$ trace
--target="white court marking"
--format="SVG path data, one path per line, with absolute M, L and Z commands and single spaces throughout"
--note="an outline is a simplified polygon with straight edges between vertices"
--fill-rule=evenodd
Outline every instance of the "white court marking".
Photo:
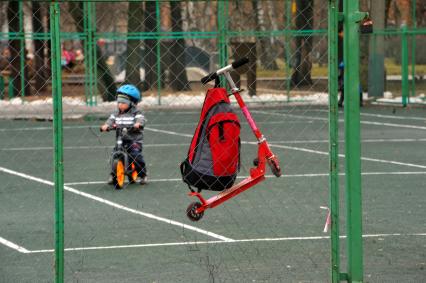
M 122 210 L 138 215 L 144 216 L 144 217 L 162 222 L 196 232 L 218 239 L 225 241 L 229 241 L 233 239 L 218 234 L 189 225 L 176 221 L 158 216 L 138 210 L 133 209 L 105 199 L 74 189 L 68 186 L 64 186 L 64 190 L 87 198 Z M 12 170 L 0 166 L 0 171 L 16 176 L 22 177 L 22 178 L 37 182 L 51 186 L 54 186 L 54 182 L 49 181 Z
M 376 162 L 382 163 L 386 163 L 395 165 L 399 165 L 418 168 L 426 169 L 426 165 L 421 165 L 417 164 L 407 163 L 396 161 L 380 159 L 373 158 L 361 157 L 361 160 Z M 326 155 L 330 154 L 327 152 L 315 150 L 305 148 L 288 146 L 269 143 L 269 146 L 272 147 L 280 148 L 298 151 L 318 154 L 322 155 Z M 162 130 L 152 128 L 148 127 L 145 127 L 146 130 L 168 134 L 181 136 L 188 137 L 192 138 L 192 135 L 179 133 L 178 132 Z M 257 142 L 251 142 L 243 141 L 240 143 L 244 144 L 248 144 L 257 145 Z M 342 158 L 346 157 L 345 156 L 344 154 L 339 154 L 338 156 Z
M 415 171 L 409 172 L 400 171 L 396 172 L 364 172 L 360 175 L 367 176 L 391 175 L 426 175 L 426 171 Z M 281 178 L 295 178 L 318 177 L 328 177 L 330 173 L 314 173 L 310 174 L 300 174 L 282 175 Z M 83 185 L 87 185 L 106 184 L 106 181 L 84 181 L 82 182 L 72 182 L 64 184 L 70 186 Z M 180 178 L 166 178 L 162 179 L 151 179 L 148 181 L 153 183 L 158 182 L 180 182 L 183 180 Z M 272 175 L 265 175 L 266 178 L 276 178 L 276 176 Z M 237 179 L 244 179 L 249 176 L 237 176 Z M 345 173 L 339 173 L 340 176 L 345 176 Z
M 177 243 L 168 243 L 137 245 L 127 245 L 104 247 L 91 247 L 73 248 L 65 249 L 66 251 L 104 249 L 144 247 L 165 246 L 192 245 L 216 243 L 227 243 L 244 242 L 267 241 L 305 240 L 329 239 L 329 236 L 307 237 L 277 238 L 254 239 L 236 240 L 224 237 L 220 235 L 178 222 L 129 208 L 109 201 L 74 189 L 65 185 L 65 190 L 88 198 L 129 212 L 174 225 L 204 234 L 220 239 L 219 241 L 183 242 Z M 22 253 L 33 253 L 52 252 L 55 250 L 39 250 L 31 251 L 10 241 L 0 237 L 0 243 L 10 248 Z M 55 184 L 52 182 L 0 167 L 0 171 L 52 186 Z M 426 127 L 401 124 L 385 123 L 366 121 L 361 121 L 362 124 L 406 128 L 426 130 Z M 426 166 L 422 165 L 370 158 L 360 157 L 363 160 L 422 168 L 426 168 Z M 328 121 L 327 118 L 312 117 L 299 115 L 258 111 L 253 112 L 300 118 L 304 119 Z M 426 174 L 426 172 L 367 172 L 362 175 L 379 175 L 390 174 L 395 175 L 422 174 Z M 329 153 L 309 149 L 286 146 L 282 146 L 275 144 L 271 144 L 271 146 L 325 155 Z M 425 233 L 413 234 L 386 234 L 364 235 L 365 238 L 372 237 L 405 236 L 425 236 Z M 426 120 L 418 117 L 398 117 L 385 115 L 361 113 L 361 115 L 368 116 L 372 116 L 384 118 Z M 182 134 L 171 131 L 162 130 L 151 128 L 145 128 L 151 131 L 188 137 L 192 138 L 192 135 Z M 284 176 L 285 177 L 303 177 L 328 176 L 328 172 L 323 174 L 300 174 Z M 384 141 L 399 141 L 403 142 L 412 141 L 425 141 L 425 139 L 401 139 L 385 140 L 381 139 L 373 140 L 372 138 L 371 142 L 375 141 L 379 142 Z M 25 128 L 28 130 L 51 130 L 51 127 L 37 127 L 35 128 Z M 159 179 L 156 181 L 173 181 L 182 179 Z M 86 126 L 63 127 L 66 128 L 91 128 Z M 81 182 L 73 184 L 90 184 L 95 182 Z M 37 149 L 53 149 L 48 147 L 40 147 Z M 0 129 L 0 131 L 7 131 L 11 129 Z M 257 144 L 253 142 L 244 142 L 248 144 Z M 339 122 L 345 121 L 339 118 Z M 338 156 L 344 157 L 343 153 Z M 299 143 L 306 143 L 304 140 Z M 23 129 L 14 129 L 15 131 Z M 293 141 L 295 143 L 300 141 Z
M 360 123 L 362 124 L 371 125 L 384 126 L 393 127 L 404 128 L 415 129 L 426 130 L 426 126 L 419 126 L 403 124 L 385 123 L 370 121 L 361 120 Z M 269 115 L 284 116 L 303 119 L 314 120 L 327 121 L 330 119 L 326 118 L 309 116 L 303 115 L 299 115 L 283 113 L 268 112 L 256 110 L 252 112 L 254 113 L 267 114 Z M 344 122 L 344 119 L 338 119 L 339 122 Z
M 325 240 L 330 239 L 330 236 L 309 236 L 305 237 L 290 237 L 268 238 L 262 238 L 244 239 L 236 240 L 214 241 L 201 241 L 179 242 L 144 244 L 123 245 L 105 246 L 78 247 L 74 248 L 65 248 L 64 251 L 75 251 L 98 250 L 123 249 L 163 247 L 171 247 L 193 245 L 224 244 L 240 243 L 261 242 L 293 241 L 304 241 Z M 421 237 L 426 236 L 426 233 L 391 233 L 389 234 L 366 234 L 361 237 L 366 238 L 376 238 L 399 237 Z M 53 249 L 29 250 L 12 243 L 9 247 L 21 253 L 31 254 L 38 253 L 52 253 L 56 250 Z M 343 235 L 339 237 L 343 239 L 347 237 Z
M 21 246 L 18 245 L 1 237 L 0 238 L 0 244 L 2 244 L 8 247 L 21 253 L 29 253 L 30 251 Z
M 394 143 L 423 142 L 426 142 L 426 138 L 419 138 L 415 139 L 407 138 L 398 138 L 396 139 L 362 139 L 361 142 L 364 143 L 383 143 L 387 142 Z M 276 141 L 269 141 L 269 143 L 276 144 L 310 144 L 325 143 L 329 143 L 329 140 L 298 140 Z M 10 148 L 0 148 L 0 151 L 24 151 L 47 150 L 53 150 L 53 147 L 12 147 Z M 105 145 L 105 146 L 99 145 L 101 146 L 64 146 L 63 149 L 66 150 L 105 149 L 110 149 L 112 148 L 111 144 L 110 146 Z M 189 145 L 186 143 L 171 143 L 169 144 L 144 144 L 144 148 L 169 147 L 174 147 L 183 146 L 187 147 Z M 339 140 L 339 143 L 344 143 L 344 140 Z
M 409 116 L 405 116 L 387 115 L 381 114 L 365 113 L 361 112 L 360 114 L 361 116 L 374 117 L 389 119 L 406 120 L 416 120 L 425 121 L 426 123 L 426 117 Z M 327 110 L 323 110 L 317 109 L 319 110 L 311 110 L 309 111 L 326 112 L 330 112 Z M 343 112 L 344 111 L 340 112 L 343 113 Z

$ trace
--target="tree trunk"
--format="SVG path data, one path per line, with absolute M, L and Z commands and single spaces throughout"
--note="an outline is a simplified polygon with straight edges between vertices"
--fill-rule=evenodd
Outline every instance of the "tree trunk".
M 270 37 L 261 37 L 259 41 L 260 41 L 260 62 L 264 69 L 269 70 L 278 70 L 278 66 L 275 60 L 276 57 L 271 44 Z M 261 2 L 257 0 L 253 0 L 252 3 L 253 9 L 255 13 L 255 18 L 257 27 L 261 31 L 266 31 L 265 23 L 264 18 L 264 10 Z
M 179 38 L 172 41 L 171 54 L 170 77 L 170 85 L 174 91 L 185 91 L 191 89 L 189 84 L 187 75 L 185 67 L 186 66 L 185 53 L 185 41 L 183 38 Z M 170 1 L 171 10 L 172 30 L 174 32 L 182 32 L 182 19 L 180 2 Z
M 295 61 L 293 67 L 294 68 L 292 76 L 292 84 L 295 86 L 308 85 L 312 85 L 311 73 L 312 65 L 310 57 L 310 54 L 312 50 L 312 35 L 306 36 L 296 36 L 295 41 L 296 46 L 294 55 Z M 297 9 L 296 13 L 296 17 L 295 21 L 297 30 L 312 30 L 313 26 L 313 0 L 296 0 Z
M 9 41 L 11 57 L 11 74 L 10 79 L 13 80 L 13 90 L 14 96 L 22 96 L 22 92 L 24 91 L 24 95 L 26 96 L 31 94 L 30 86 L 28 80 L 28 67 L 25 61 L 26 50 L 25 49 L 25 41 L 20 39 L 13 39 Z M 19 21 L 19 1 L 13 1 L 9 3 L 8 13 L 9 27 L 9 32 L 20 32 Z M 22 90 L 21 71 L 21 63 L 22 57 L 20 56 L 24 56 L 24 90 Z M 23 55 L 21 51 L 21 47 L 24 49 Z
M 157 80 L 158 76 L 157 71 L 157 44 L 159 44 L 158 39 L 147 39 L 145 42 L 145 53 L 143 54 L 145 71 L 145 81 L 144 90 L 151 89 L 155 87 L 159 87 L 157 84 Z M 145 3 L 145 32 L 155 32 L 157 27 L 156 10 L 156 2 L 149 1 Z
M 37 39 L 34 42 L 34 68 L 35 72 L 34 74 L 35 86 L 36 94 L 46 89 L 47 85 L 47 78 L 45 64 L 45 55 L 44 51 L 45 41 Z M 41 6 L 39 2 L 32 2 L 32 11 L 33 17 L 32 16 L 33 33 L 41 33 L 45 30 L 43 30 Z
M 134 85 L 140 89 L 142 89 L 142 82 L 140 76 L 140 70 L 142 58 L 141 57 L 141 41 L 138 39 L 127 39 L 127 50 L 126 73 L 126 82 Z M 128 7 L 128 32 L 143 32 L 143 23 L 141 19 L 143 19 L 143 9 L 142 2 L 129 2 Z

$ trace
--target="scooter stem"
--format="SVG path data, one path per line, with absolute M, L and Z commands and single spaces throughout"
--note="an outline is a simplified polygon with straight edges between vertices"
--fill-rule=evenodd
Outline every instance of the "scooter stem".
M 259 143 L 260 143 L 266 140 L 265 139 L 261 132 L 258 128 L 248 109 L 241 96 L 239 93 L 240 90 L 236 86 L 229 72 L 225 72 L 224 74 L 227 80 L 229 85 L 230 85 L 232 94 L 234 95 L 246 119 L 248 123 Z

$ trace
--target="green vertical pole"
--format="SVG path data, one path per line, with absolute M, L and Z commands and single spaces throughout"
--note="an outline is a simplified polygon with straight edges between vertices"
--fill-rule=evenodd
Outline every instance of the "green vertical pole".
M 409 99 L 409 88 L 408 84 L 409 84 L 408 76 L 409 72 L 408 63 L 408 44 L 407 31 L 407 27 L 405 24 L 402 28 L 402 34 L 401 38 L 402 42 L 401 66 L 402 84 L 402 103 L 404 107 L 408 105 Z
M 0 100 L 4 99 L 5 87 L 4 79 L 3 76 L 0 75 Z
M 87 2 L 87 9 L 88 25 L 89 45 L 88 43 L 90 56 L 89 58 L 90 62 L 89 67 L 90 65 L 90 71 L 89 69 L 90 74 L 89 79 L 90 90 L 89 97 L 89 105 L 92 106 L 94 105 L 94 100 L 93 98 L 96 93 L 96 55 L 95 57 L 96 51 L 96 41 L 94 37 L 94 21 L 93 2 Z
M 218 18 L 217 16 L 218 21 L 219 41 L 218 40 L 219 60 L 219 67 L 223 67 L 223 66 L 227 65 L 228 59 L 227 33 L 228 29 L 228 7 L 229 3 L 228 0 L 224 0 L 222 1 L 218 1 L 217 6 L 218 4 Z M 221 82 L 223 83 L 222 79 Z
M 63 193 L 64 189 L 63 166 L 63 139 L 62 116 L 62 90 L 61 67 L 61 53 L 60 30 L 60 10 L 58 2 L 53 2 L 50 4 L 51 34 L 52 56 L 52 85 L 53 107 L 53 121 L 54 133 L 53 137 L 54 141 L 54 173 L 55 195 L 55 278 L 55 282 L 60 283 L 64 282 L 64 200 Z
M 285 37 L 285 46 L 286 66 L 285 64 L 286 71 L 286 75 L 287 77 L 286 82 L 287 98 L 287 102 L 290 102 L 290 88 L 291 84 L 290 77 L 291 66 L 290 65 L 291 55 L 290 51 L 291 41 L 292 38 L 290 32 L 292 28 L 292 0 L 286 0 L 286 25 L 287 33 Z
M 328 68 L 329 78 L 328 82 L 329 94 L 329 170 L 330 203 L 331 223 L 331 273 L 332 283 L 336 283 L 340 281 L 340 263 L 339 258 L 340 254 L 339 239 L 339 200 L 338 151 L 338 66 L 338 5 L 337 0 L 329 0 L 328 15 Z
M 91 30 L 91 8 L 89 2 L 83 2 L 84 25 L 85 41 L 85 78 L 86 76 L 85 82 L 86 90 L 85 88 L 86 94 L 86 105 L 92 105 L 93 77 L 93 59 L 92 42 L 93 40 Z
M 20 44 L 20 52 L 21 56 L 20 57 L 20 68 L 21 88 L 21 97 L 25 97 L 25 61 L 26 57 L 25 46 L 24 27 L 23 16 L 23 1 L 19 1 L 19 24 Z
M 94 37 L 95 29 L 95 23 L 94 25 L 95 18 L 93 2 L 83 2 L 84 26 L 84 31 L 86 40 L 85 49 L 85 72 L 87 80 L 86 87 L 86 104 L 92 106 L 95 104 L 94 100 L 94 96 L 96 96 L 97 87 L 96 80 L 97 80 L 96 76 L 97 72 L 96 67 L 96 42 Z
M 347 222 L 347 246 L 348 252 L 347 256 L 348 262 L 347 266 L 348 270 L 347 278 L 349 282 L 363 282 L 363 250 L 362 239 L 361 174 L 360 143 L 360 116 L 359 93 L 359 62 L 360 58 L 359 35 L 359 23 L 367 14 L 359 12 L 359 0 L 344 0 L 344 66 L 345 70 L 344 75 L 345 99 L 344 103 L 345 129 L 345 158 Z
M 377 98 L 382 97 L 385 89 L 385 71 L 384 67 L 385 49 L 385 36 L 375 33 L 370 36 L 369 48 L 368 83 L 368 96 Z M 371 18 L 374 19 L 374 28 L 378 30 L 383 30 L 385 27 L 385 0 L 375 0 L 370 10 L 371 14 Z
M 158 105 L 161 105 L 161 76 L 161 41 L 160 37 L 157 37 L 157 44 L 156 48 L 157 58 L 156 64 L 157 62 L 157 89 Z M 156 0 L 156 31 L 159 33 L 161 30 L 161 24 L 160 19 L 161 21 L 160 12 L 160 2 Z
M 13 98 L 14 96 L 14 78 L 10 77 L 9 76 L 8 89 L 8 96 L 9 100 Z
M 89 63 L 90 65 L 89 55 L 89 51 L 88 42 L 89 38 L 88 33 L 88 27 L 87 6 L 87 2 L 83 2 L 83 22 L 84 42 L 84 46 L 83 44 L 85 58 L 84 59 L 84 64 L 85 76 L 84 81 L 85 97 L 86 105 L 88 105 L 89 99 L 89 92 L 90 94 L 88 78 L 89 80 L 89 72 L 90 68 Z
M 89 2 L 90 9 L 92 13 L 90 18 L 89 18 L 91 22 L 92 41 L 93 41 L 92 49 L 93 55 L 92 53 L 93 81 L 91 100 L 91 105 L 97 105 L 98 75 L 97 60 L 97 51 L 96 22 L 96 3 L 94 2 Z
M 415 76 L 416 56 L 416 34 L 412 34 L 412 42 L 411 61 L 411 71 L 412 75 L 411 86 L 411 96 L 414 97 L 415 95 L 416 84 L 415 81 Z M 416 9 L 416 0 L 412 0 L 412 18 L 413 22 L 412 25 L 414 32 L 417 28 L 417 24 Z

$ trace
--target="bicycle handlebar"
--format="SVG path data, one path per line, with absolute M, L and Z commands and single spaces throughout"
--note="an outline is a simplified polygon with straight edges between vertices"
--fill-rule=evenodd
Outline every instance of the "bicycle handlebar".
M 142 126 L 138 128 L 134 127 L 135 126 L 125 127 L 121 126 L 121 127 L 114 126 L 110 126 L 106 129 L 106 133 L 107 132 L 114 130 L 122 130 L 126 129 L 127 131 L 130 130 L 134 129 L 138 129 L 142 130 L 144 127 Z M 99 130 L 103 133 L 102 128 L 101 126 Z
M 216 71 L 209 74 L 201 79 L 202 84 L 206 84 L 211 81 L 214 80 L 220 75 L 224 73 L 234 69 L 234 70 L 240 67 L 249 62 L 249 60 L 247 57 L 243 57 L 224 67 Z

